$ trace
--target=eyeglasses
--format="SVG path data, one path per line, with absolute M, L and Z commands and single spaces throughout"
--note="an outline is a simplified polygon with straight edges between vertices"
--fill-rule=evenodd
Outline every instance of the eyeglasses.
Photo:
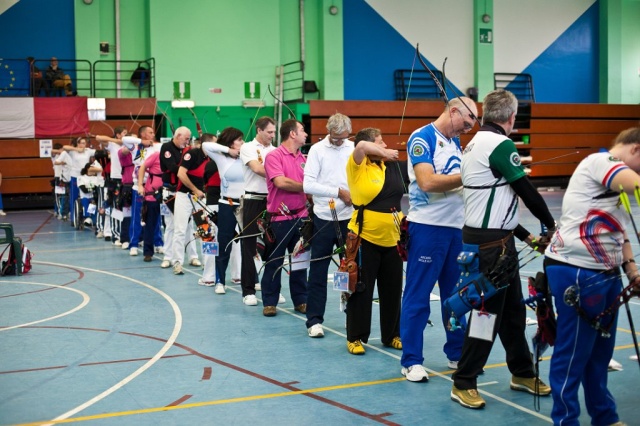
M 342 142 L 348 139 L 349 137 L 349 136 L 346 131 L 342 133 L 347 135 L 344 137 L 335 137 L 330 134 L 329 137 L 329 141 L 333 144 L 337 144 Z
M 465 116 L 460 110 L 456 110 L 460 115 L 462 119 L 464 124 L 463 125 L 465 130 L 470 130 L 474 127 L 475 123 L 475 118 L 470 114 L 466 114 L 468 118 L 470 118 L 472 120 L 470 124 L 467 120 L 466 122 Z

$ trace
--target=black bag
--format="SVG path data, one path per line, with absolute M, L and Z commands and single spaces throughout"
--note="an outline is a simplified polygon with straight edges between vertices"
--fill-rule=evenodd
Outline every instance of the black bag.
M 142 88 L 147 84 L 150 79 L 150 70 L 144 67 L 140 61 L 137 68 L 133 72 L 130 81 L 137 87 Z

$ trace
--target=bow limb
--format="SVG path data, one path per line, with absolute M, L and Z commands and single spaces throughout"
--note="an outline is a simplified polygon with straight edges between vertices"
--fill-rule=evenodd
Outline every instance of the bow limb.
M 198 132 L 199 137 L 201 137 L 203 132 L 202 133 L 202 128 L 197 116 L 194 110 L 190 107 L 188 107 L 189 112 L 190 112 L 194 119 L 196 124 L 197 134 Z
M 440 82 L 436 76 L 433 72 L 427 65 L 424 61 L 419 51 L 419 43 L 416 46 L 416 54 L 420 63 L 424 69 L 428 71 L 433 80 L 436 85 L 445 104 L 448 105 L 449 101 L 445 90 Z
M 136 124 L 138 124 L 138 128 L 140 128 L 141 127 L 137 121 L 141 113 L 144 108 L 144 104 L 140 109 L 138 113 L 134 119 L 131 112 L 130 115 L 130 117 L 133 121 L 132 125 L 128 132 L 130 134 L 131 134 L 133 129 Z
M 296 118 L 296 115 L 289 106 L 285 104 L 282 100 L 275 96 L 271 90 L 270 85 L 268 85 L 268 91 L 271 96 L 279 103 L 285 107 L 288 111 L 291 117 L 292 118 Z
M 250 124 L 249 128 L 245 134 L 245 136 L 249 135 L 257 119 L 259 113 L 262 107 L 262 104 L 260 104 Z M 263 104 L 266 96 L 267 92 L 265 92 L 261 100 Z
M 253 237 L 257 237 L 262 235 L 263 234 L 259 232 L 259 233 L 244 235 L 239 235 L 235 237 L 227 244 L 225 248 L 225 252 L 226 252 L 229 246 L 233 243 L 240 240 L 247 238 Z
M 175 127 L 172 121 L 167 114 L 165 110 L 163 110 L 158 104 L 158 108 L 161 112 L 163 116 L 163 118 L 165 118 L 169 124 L 172 134 L 173 135 L 175 135 Z

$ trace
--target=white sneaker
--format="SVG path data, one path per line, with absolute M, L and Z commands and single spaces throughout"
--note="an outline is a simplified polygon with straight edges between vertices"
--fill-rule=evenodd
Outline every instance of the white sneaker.
M 215 284 L 215 290 L 214 290 L 216 294 L 225 294 L 226 292 L 224 285 L 220 283 L 216 283 L 218 284 Z M 257 302 L 256 303 L 257 305 Z
M 231 281 L 233 284 L 239 284 L 241 283 L 241 279 L 239 278 L 232 278 Z
M 176 262 L 173 266 L 173 271 L 174 275 L 182 275 L 183 273 L 183 271 L 182 266 L 180 262 Z
M 129 250 L 130 257 L 131 256 L 137 256 L 138 254 L 138 249 L 134 247 Z
M 408 367 L 409 368 L 403 367 L 401 370 L 401 374 L 406 377 L 407 381 L 418 382 L 428 382 L 429 378 L 427 373 L 423 366 L 419 364 Z
M 447 365 L 449 369 L 457 370 L 458 368 L 458 361 L 455 361 L 449 360 Z
M 322 325 L 318 323 L 308 328 L 308 333 L 309 337 L 316 338 L 320 338 L 324 337 L 324 333 Z
M 125 250 L 129 249 L 129 244 L 130 246 L 129 242 L 124 242 L 126 243 L 122 243 L 121 246 L 122 249 Z
M 279 297 L 278 304 L 282 304 L 286 303 L 286 300 L 282 294 L 279 294 Z
M 261 291 L 261 285 L 260 283 L 256 283 L 254 287 L 255 291 Z
M 192 266 L 197 267 L 201 267 L 202 265 L 202 263 L 196 258 L 194 258 L 190 260 L 189 264 Z
M 103 232 L 101 231 L 100 231 L 96 234 L 96 238 L 103 238 L 104 236 Z
M 609 362 L 608 367 L 608 371 L 622 371 L 623 369 L 623 365 L 613 359 L 612 358 Z
M 122 242 L 121 244 L 120 240 L 115 240 L 113 243 L 115 246 L 120 247 L 122 246 Z
M 162 246 L 159 246 L 154 248 L 155 253 L 164 254 L 164 250 Z
M 211 281 L 204 281 L 203 278 L 201 278 L 198 280 L 198 284 L 202 286 L 211 287 L 215 285 L 215 282 Z
M 0 216 L 6 216 L 6 214 L 1 208 L 0 211 Z
M 171 262 L 168 260 L 163 260 L 160 265 L 161 268 L 169 268 L 171 266 Z
M 248 306 L 256 306 L 258 302 L 257 303 L 257 298 L 255 295 L 251 294 L 250 295 L 244 296 L 243 299 L 243 303 Z
M 93 223 L 91 218 L 87 218 L 83 221 L 83 225 L 89 227 L 90 227 L 94 224 Z

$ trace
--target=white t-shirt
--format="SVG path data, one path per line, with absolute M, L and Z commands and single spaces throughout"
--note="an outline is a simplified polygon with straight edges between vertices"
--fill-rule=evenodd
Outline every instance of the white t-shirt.
M 558 223 L 558 229 L 544 254 L 550 258 L 577 266 L 592 269 L 611 269 L 620 265 L 622 261 L 622 247 L 624 240 L 623 233 L 630 221 L 628 213 L 619 203 L 619 190 L 610 187 L 613 178 L 620 171 L 628 168 L 624 162 L 611 156 L 611 153 L 596 153 L 590 155 L 579 164 L 569 182 L 562 204 L 562 215 Z
M 54 176 L 64 182 L 69 182 L 71 177 L 71 168 L 72 160 L 67 151 L 63 151 L 53 157 L 52 158 L 54 172 Z M 56 165 L 55 162 L 62 162 L 66 164 Z
M 122 145 L 113 142 L 109 142 L 106 148 L 106 150 L 110 153 L 110 157 L 111 167 L 110 177 L 114 179 L 122 179 L 122 169 L 120 164 L 120 160 L 118 156 L 118 152 Z
M 254 140 L 243 144 L 240 150 L 240 159 L 243 166 L 243 170 L 245 187 L 245 191 L 254 193 L 265 194 L 267 193 L 267 186 L 265 178 L 253 172 L 248 165 L 250 161 L 255 160 L 263 164 L 266 154 L 276 149 L 277 148 L 272 145 L 265 146 L 255 139 Z
M 333 219 L 329 205 L 330 199 L 334 198 L 336 211 L 339 220 L 346 220 L 351 218 L 353 211 L 353 206 L 346 206 L 342 200 L 338 198 L 339 188 L 348 189 L 346 166 L 349 159 L 354 150 L 354 143 L 348 139 L 339 146 L 332 145 L 327 137 L 312 145 L 308 154 L 304 172 L 303 188 L 304 192 L 313 196 L 314 206 L 314 214 L 321 219 L 329 221 Z
M 66 151 L 72 160 L 71 165 L 71 177 L 76 177 L 80 176 L 81 171 L 84 167 L 90 160 L 91 157 L 95 155 L 95 150 L 90 148 L 85 148 L 83 152 L 73 151 Z

